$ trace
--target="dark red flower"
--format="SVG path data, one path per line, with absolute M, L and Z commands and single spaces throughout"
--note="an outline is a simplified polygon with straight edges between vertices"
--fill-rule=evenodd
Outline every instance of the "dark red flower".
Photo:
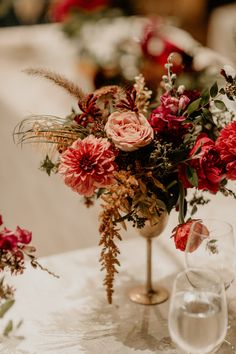
M 18 240 L 18 242 L 25 244 L 29 244 L 31 242 L 32 238 L 32 232 L 28 231 L 29 230 L 21 229 L 18 225 L 15 233 L 15 234 Z
M 172 237 L 174 237 L 174 241 L 175 243 L 176 249 L 180 249 L 181 251 L 185 251 L 189 236 L 190 236 L 190 231 L 193 224 L 194 223 L 195 223 L 194 228 L 194 234 L 191 235 L 191 243 L 188 248 L 188 252 L 192 252 L 196 250 L 200 245 L 202 241 L 202 236 L 208 236 L 209 232 L 207 228 L 202 224 L 200 220 L 196 219 L 192 219 L 183 224 L 179 224 L 178 226 L 173 229 Z
M 18 240 L 16 236 L 15 236 L 13 232 L 5 228 L 4 229 L 0 234 L 0 249 L 3 250 L 13 250 L 17 248 L 17 244 Z
M 148 120 L 152 128 L 159 138 L 162 138 L 167 141 L 174 141 L 178 145 L 179 142 L 182 142 L 183 137 L 189 129 L 190 124 L 183 124 L 183 122 L 186 118 L 181 114 L 186 107 L 190 101 L 186 95 L 181 95 L 179 98 L 170 96 L 167 92 L 161 96 L 161 104 L 157 109 L 153 110 Z
M 0 214 L 0 227 L 3 223 L 2 214 L 1 216 Z
M 218 150 L 222 160 L 225 163 L 226 167 L 226 174 L 227 178 L 232 180 L 236 180 L 236 121 L 235 121 L 225 126 L 225 128 L 221 130 L 220 136 L 218 138 L 216 142 L 216 146 Z
M 193 158 L 186 164 L 179 164 L 179 179 L 182 181 L 185 188 L 188 188 L 193 186 L 187 176 L 187 171 L 188 165 L 196 171 L 198 179 L 198 184 L 197 188 L 203 190 L 207 190 L 215 194 L 219 189 L 220 183 L 223 177 L 223 164 L 214 142 L 204 134 L 201 134 L 198 138 L 188 157 L 189 158 Z

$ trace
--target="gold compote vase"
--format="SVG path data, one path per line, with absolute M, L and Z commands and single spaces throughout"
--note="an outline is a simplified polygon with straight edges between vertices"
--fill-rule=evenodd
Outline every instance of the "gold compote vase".
M 140 286 L 130 289 L 129 293 L 129 297 L 133 302 L 146 305 L 152 305 L 159 304 L 167 300 L 169 296 L 168 291 L 164 288 L 159 286 L 157 287 L 153 287 L 152 278 L 152 241 L 154 237 L 159 237 L 166 225 L 168 220 L 168 214 L 166 210 L 160 214 L 157 222 L 153 225 L 147 220 L 143 228 L 137 229 L 139 234 L 146 239 L 147 254 L 146 267 L 146 283 L 144 286 Z

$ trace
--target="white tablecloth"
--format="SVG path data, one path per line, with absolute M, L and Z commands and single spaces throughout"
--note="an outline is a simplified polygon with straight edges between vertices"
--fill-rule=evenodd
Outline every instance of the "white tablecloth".
M 128 289 L 140 283 L 144 285 L 145 275 L 145 240 L 140 237 L 132 240 L 121 242 L 121 263 L 120 272 L 115 283 L 115 292 L 112 306 L 107 304 L 105 291 L 102 286 L 103 275 L 99 270 L 98 260 L 99 252 L 97 247 L 51 256 L 41 260 L 41 263 L 60 275 L 60 279 L 51 278 L 47 273 L 38 270 L 28 269 L 24 275 L 12 280 L 17 287 L 17 302 L 6 316 L 16 321 L 24 318 L 24 324 L 17 334 L 26 336 L 22 340 L 12 337 L 0 343 L 0 354 L 77 354 L 81 353 L 94 354 L 98 353 L 109 354 L 152 354 L 177 354 L 176 348 L 169 338 L 167 322 L 169 300 L 161 305 L 145 306 L 132 303 L 128 298 L 127 293 Z M 183 252 L 175 250 L 173 242 L 169 237 L 167 229 L 160 238 L 154 240 L 153 255 L 153 279 L 171 290 L 173 279 L 177 271 L 183 267 Z M 233 321 L 227 339 L 236 347 L 236 318 L 232 317 Z M 223 354 L 231 354 L 235 353 L 230 346 L 225 343 L 218 353 Z M 231 291 L 234 295 L 236 289 L 232 286 Z M 1 326 L 8 319 L 1 320 Z

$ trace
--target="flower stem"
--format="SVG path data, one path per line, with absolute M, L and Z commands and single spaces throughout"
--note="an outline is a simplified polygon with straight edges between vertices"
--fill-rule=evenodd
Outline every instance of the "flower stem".
M 182 183 L 180 181 L 179 184 L 179 201 L 178 199 L 179 205 L 179 213 L 178 220 L 180 224 L 183 224 L 185 222 L 184 217 L 184 208 L 185 194 L 185 190 Z

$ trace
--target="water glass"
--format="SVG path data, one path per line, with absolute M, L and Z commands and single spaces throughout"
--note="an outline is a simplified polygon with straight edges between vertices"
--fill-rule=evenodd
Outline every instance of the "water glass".
M 186 267 L 196 267 L 209 268 L 215 270 L 221 278 L 224 283 L 226 290 L 231 284 L 235 278 L 236 268 L 236 250 L 232 224 L 222 220 L 211 218 L 204 218 L 194 222 L 191 227 L 186 247 L 185 255 Z
M 226 335 L 227 329 L 228 318 L 226 298 L 224 285 L 217 273 L 212 270 L 197 268 L 190 268 L 178 274 L 174 282 L 170 305 L 168 321 L 170 336 L 180 350 L 180 353 L 197 354 L 205 354 L 215 352 L 221 345 Z

